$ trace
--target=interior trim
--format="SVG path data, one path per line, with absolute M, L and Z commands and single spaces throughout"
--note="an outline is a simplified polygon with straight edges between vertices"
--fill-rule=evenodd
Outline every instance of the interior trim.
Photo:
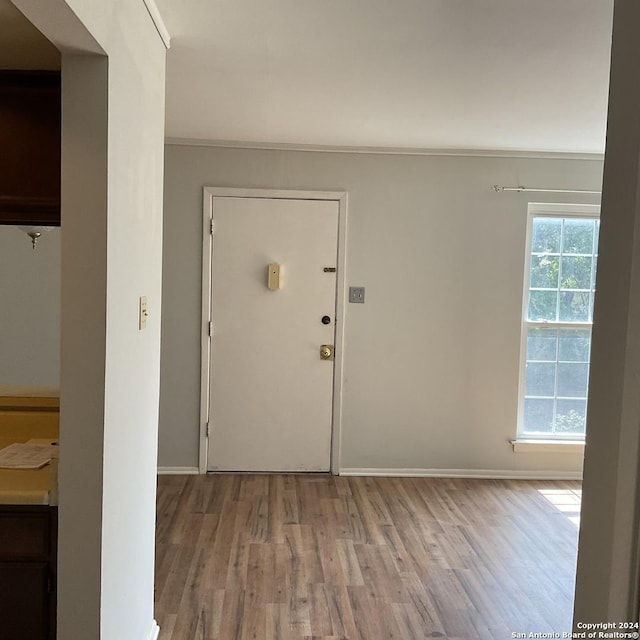
M 525 150 L 477 149 L 421 148 L 400 147 L 344 146 L 244 141 L 220 140 L 174 137 L 165 137 L 165 144 L 171 146 L 194 146 L 228 148 L 259 150 L 279 150 L 318 152 L 399 155 L 479 157 L 518 158 L 580 160 L 595 161 L 603 162 L 605 153 L 595 152 L 583 153 Z
M 187 466 L 183 467 L 165 466 L 157 466 L 157 475 L 197 475 L 200 473 L 199 468 L 195 466 L 193 467 Z
M 202 302 L 201 346 L 201 382 L 199 468 L 200 474 L 209 471 L 208 464 L 209 434 L 210 356 L 211 336 L 210 332 L 211 312 L 211 273 L 213 242 L 214 202 L 215 197 L 255 198 L 301 200 L 320 200 L 337 202 L 339 207 L 338 224 L 338 247 L 337 258 L 335 352 L 333 384 L 330 469 L 332 474 L 339 475 L 342 435 L 342 400 L 344 353 L 344 326 L 346 295 L 346 268 L 348 200 L 347 191 L 317 191 L 240 188 L 205 186 L 203 191 Z
M 503 479 L 540 480 L 582 480 L 582 471 L 529 470 L 497 470 L 475 469 L 451 469 L 389 468 L 342 468 L 338 475 L 349 476 L 422 477 L 451 478 Z
M 158 8 L 154 0 L 143 0 L 144 3 L 161 39 L 165 45 L 166 49 L 170 49 L 170 45 L 171 37 Z
M 160 628 L 155 619 L 153 619 L 151 623 L 151 624 L 148 636 L 148 640 L 156 640 L 159 636 Z
M 519 439 L 510 441 L 514 452 L 519 453 L 552 453 L 575 454 L 583 454 L 585 446 L 584 441 L 574 440 L 536 440 Z

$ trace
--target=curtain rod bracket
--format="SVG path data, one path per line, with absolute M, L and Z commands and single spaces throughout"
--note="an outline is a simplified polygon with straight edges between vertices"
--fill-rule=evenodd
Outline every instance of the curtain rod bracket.
M 534 188 L 529 188 L 521 185 L 516 187 L 508 187 L 496 184 L 491 187 L 496 193 L 511 192 L 516 192 L 520 193 L 525 192 L 552 193 L 580 194 L 593 195 L 601 195 L 602 191 L 588 190 L 556 189 Z

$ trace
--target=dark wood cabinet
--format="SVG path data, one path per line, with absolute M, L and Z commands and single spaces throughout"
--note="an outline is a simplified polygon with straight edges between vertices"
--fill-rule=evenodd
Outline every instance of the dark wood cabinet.
M 0 70 L 0 176 L 0 224 L 43 225 L 60 225 L 61 141 L 61 90 L 60 71 L 22 71 Z
M 54 640 L 56 633 L 56 563 L 57 539 L 57 507 L 0 505 L 0 637 L 4 640 Z

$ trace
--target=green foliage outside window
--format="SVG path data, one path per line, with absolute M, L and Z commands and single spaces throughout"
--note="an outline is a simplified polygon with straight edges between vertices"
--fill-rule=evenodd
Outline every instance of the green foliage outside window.
M 525 323 L 545 323 L 527 327 L 523 428 L 524 433 L 535 435 L 555 434 L 560 436 L 582 435 L 585 431 L 591 325 L 593 310 L 599 222 L 592 218 L 582 218 L 541 216 L 533 219 L 530 260 L 529 285 Z

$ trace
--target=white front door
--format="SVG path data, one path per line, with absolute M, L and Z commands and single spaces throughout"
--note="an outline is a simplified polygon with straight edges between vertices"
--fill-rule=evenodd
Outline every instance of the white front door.
M 208 469 L 232 471 L 328 471 L 330 466 L 333 384 L 333 361 L 320 359 L 321 345 L 333 345 L 335 333 L 337 244 L 339 205 L 337 201 L 226 197 L 215 196 L 212 205 L 214 229 L 212 250 L 211 307 L 212 330 L 210 364 Z M 271 290 L 268 285 L 268 268 L 270 264 L 280 265 L 279 281 L 272 275 Z

